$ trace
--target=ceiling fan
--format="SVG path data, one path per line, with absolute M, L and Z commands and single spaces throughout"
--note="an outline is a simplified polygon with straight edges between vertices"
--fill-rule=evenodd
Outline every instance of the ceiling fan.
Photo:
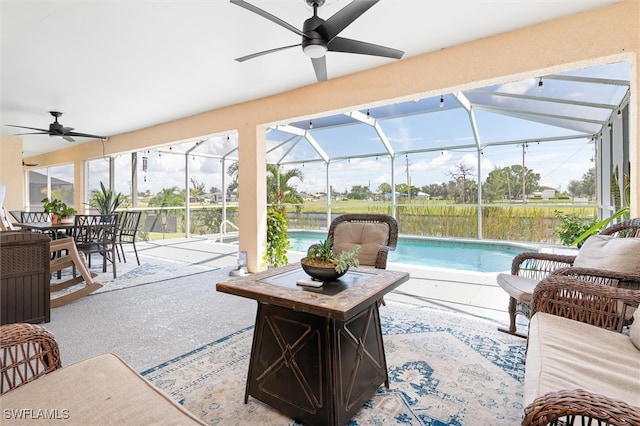
M 60 123 L 58 121 L 58 117 L 62 116 L 62 112 L 54 111 L 48 111 L 54 118 L 54 122 L 49 125 L 49 130 L 45 129 L 14 125 L 6 125 L 12 127 L 34 130 L 38 132 L 22 133 L 15 135 L 23 135 L 44 134 L 53 137 L 60 137 L 70 142 L 75 142 L 74 137 L 94 138 L 97 139 L 106 140 L 107 136 L 102 136 L 83 133 L 73 131 L 74 129 L 70 127 L 65 127 Z
M 273 15 L 243 0 L 229 0 L 234 4 L 244 8 L 261 16 L 293 32 L 302 37 L 302 43 L 267 50 L 238 58 L 235 61 L 241 62 L 267 54 L 298 46 L 302 46 L 303 53 L 311 59 L 318 82 L 325 81 L 327 77 L 325 53 L 329 51 L 369 55 L 400 59 L 403 55 L 404 51 L 352 39 L 338 37 L 338 34 L 380 0 L 355 0 L 326 20 L 317 16 L 317 9 L 324 4 L 326 0 L 305 0 L 313 9 L 313 16 L 305 20 L 302 31 Z

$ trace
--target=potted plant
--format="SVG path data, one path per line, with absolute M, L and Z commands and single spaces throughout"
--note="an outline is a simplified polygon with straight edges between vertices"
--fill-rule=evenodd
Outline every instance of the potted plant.
M 44 211 L 51 215 L 51 220 L 52 224 L 67 223 L 73 223 L 73 216 L 77 214 L 77 210 L 58 199 L 48 200 L 50 198 L 46 197 L 41 200 L 43 204 Z
M 124 196 L 121 192 L 116 193 L 110 189 L 106 188 L 102 182 L 100 182 L 101 189 L 93 192 L 89 204 L 93 208 L 97 210 L 99 214 L 105 215 L 107 214 L 111 214 L 124 202 Z
M 311 245 L 307 252 L 307 256 L 301 260 L 301 265 L 304 271 L 314 279 L 320 281 L 330 281 L 335 280 L 344 275 L 351 266 L 356 267 L 359 265 L 357 255 L 361 246 L 356 246 L 351 250 L 346 250 L 337 255 L 334 253 L 332 240 L 329 236 L 326 240 L 322 241 L 318 244 Z

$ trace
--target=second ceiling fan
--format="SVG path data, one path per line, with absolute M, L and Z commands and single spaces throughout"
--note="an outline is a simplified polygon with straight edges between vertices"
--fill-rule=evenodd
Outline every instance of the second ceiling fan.
M 294 47 L 301 46 L 306 56 L 310 57 L 318 82 L 327 80 L 326 60 L 325 53 L 329 51 L 369 55 L 399 59 L 403 56 L 404 52 L 396 49 L 352 39 L 339 37 L 338 34 L 380 0 L 355 0 L 326 20 L 317 16 L 317 9 L 324 4 L 325 0 L 304 0 L 313 7 L 314 15 L 305 21 L 301 30 L 256 6 L 243 0 L 229 0 L 234 4 L 253 12 L 293 32 L 302 37 L 302 43 L 266 50 L 238 58 L 235 61 L 241 62 L 267 54 Z

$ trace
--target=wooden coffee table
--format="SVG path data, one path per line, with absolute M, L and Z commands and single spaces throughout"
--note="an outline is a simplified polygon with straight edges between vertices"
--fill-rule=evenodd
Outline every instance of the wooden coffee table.
M 308 277 L 298 263 L 217 284 L 217 291 L 254 299 L 258 304 L 245 396 L 245 404 L 251 396 L 289 415 L 296 420 L 311 425 L 344 425 L 354 416 L 383 382 L 388 388 L 388 377 L 378 309 L 378 300 L 387 293 L 409 279 L 409 273 L 365 267 L 351 269 L 340 280 L 325 284 L 319 288 L 301 287 L 295 283 L 300 279 Z

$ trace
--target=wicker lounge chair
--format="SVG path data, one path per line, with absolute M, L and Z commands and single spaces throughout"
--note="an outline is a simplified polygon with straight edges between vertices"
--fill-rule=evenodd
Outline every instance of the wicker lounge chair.
M 640 424 L 640 311 L 636 310 L 640 303 L 640 292 L 633 290 L 601 285 L 572 277 L 550 276 L 536 287 L 533 296 L 524 385 L 524 414 L 523 425 L 570 425 L 601 424 L 623 426 Z M 626 327 L 627 319 L 634 310 L 636 324 Z
M 357 256 L 360 265 L 371 266 L 380 269 L 386 269 L 387 264 L 388 252 L 396 249 L 399 230 L 397 220 L 390 216 L 381 214 L 345 214 L 335 218 L 330 225 L 327 238 L 331 238 L 334 250 L 338 254 L 345 250 L 350 250 L 357 246 L 361 247 Z M 378 301 L 379 305 L 384 305 L 384 298 Z
M 11 424 L 40 423 L 46 424 L 105 425 L 137 424 L 144 425 L 205 425 L 197 417 L 190 413 L 177 402 L 138 374 L 130 365 L 114 354 L 101 354 L 62 368 L 59 348 L 52 333 L 37 325 L 16 323 L 0 326 L 0 405 L 3 409 L 3 419 Z M 56 413 L 55 421 L 48 417 L 37 418 L 31 417 L 20 419 L 11 417 L 13 413 L 23 412 L 27 410 L 43 411 Z
M 624 272 L 601 267 L 586 267 L 589 262 L 588 257 L 574 265 L 578 256 L 586 255 L 586 251 L 581 250 L 578 255 L 563 255 L 534 252 L 525 252 L 515 257 L 512 262 L 511 274 L 499 274 L 496 281 L 510 296 L 508 309 L 509 319 L 509 328 L 499 330 L 512 334 L 526 336 L 517 332 L 516 316 L 520 314 L 530 318 L 531 300 L 533 291 L 539 281 L 552 274 L 578 277 L 595 282 L 607 285 L 616 286 L 620 285 L 638 289 L 640 285 L 640 274 Z M 602 231 L 599 236 L 609 236 L 617 238 L 640 238 L 640 218 L 635 218 L 610 226 Z M 635 259 L 639 259 L 636 254 Z
M 388 252 L 396 249 L 398 238 L 398 223 L 392 216 L 378 214 L 345 214 L 335 218 L 330 225 L 328 234 L 338 254 L 344 250 L 350 250 L 356 245 L 360 245 L 361 249 L 358 254 L 358 260 L 361 265 L 373 266 L 379 269 L 386 269 Z

